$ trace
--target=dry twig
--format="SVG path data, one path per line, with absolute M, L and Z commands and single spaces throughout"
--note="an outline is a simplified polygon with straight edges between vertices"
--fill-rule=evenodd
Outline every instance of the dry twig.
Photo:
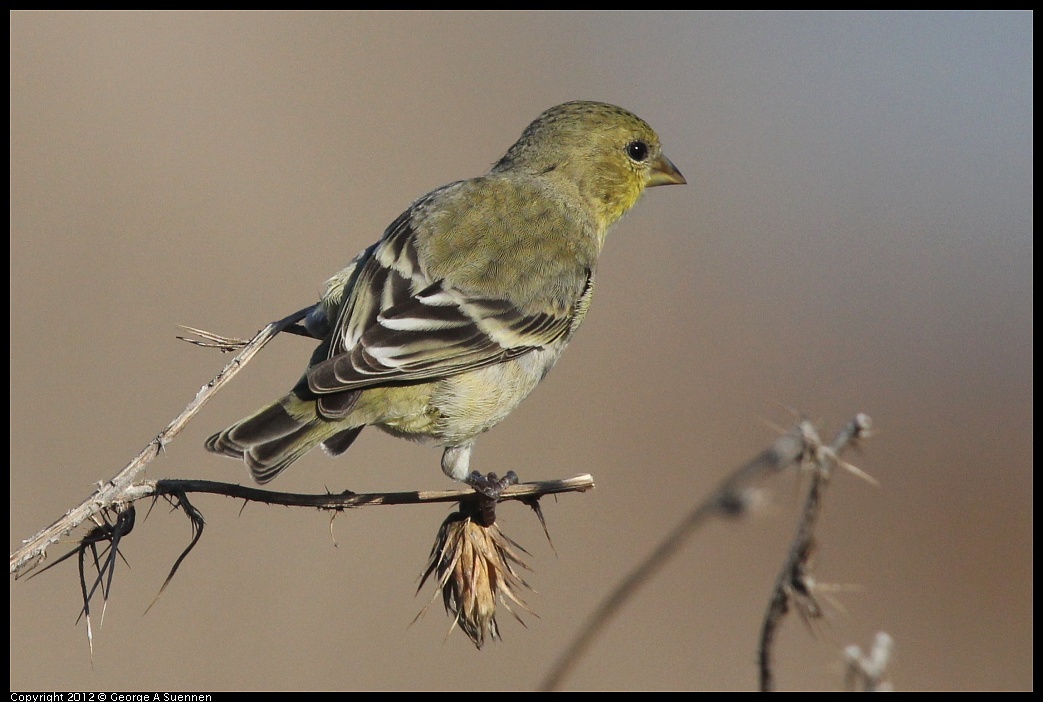
M 586 621 L 579 634 L 560 657 L 539 688 L 545 691 L 556 690 L 610 620 L 635 593 L 644 584 L 673 556 L 695 531 L 711 518 L 740 516 L 745 513 L 751 502 L 751 486 L 756 481 L 809 459 L 828 459 L 834 463 L 840 451 L 849 443 L 868 432 L 869 416 L 860 413 L 845 429 L 831 447 L 822 447 L 810 422 L 803 421 L 793 430 L 777 440 L 774 445 L 732 473 L 703 501 L 697 505 L 660 543 L 657 547 L 620 582 Z M 762 672 L 766 666 L 770 672 L 770 636 L 761 650 Z M 790 554 L 802 551 L 803 538 L 799 536 Z M 773 633 L 779 619 L 775 618 L 767 630 Z M 819 502 L 817 496 L 813 503 L 816 510 Z
M 778 627 L 791 605 L 807 620 L 820 617 L 822 611 L 815 597 L 814 580 L 811 576 L 809 562 L 814 549 L 814 529 L 821 511 L 823 495 L 835 467 L 841 465 L 839 457 L 843 450 L 869 434 L 871 422 L 867 415 L 859 414 L 841 430 L 830 445 L 823 445 L 814 428 L 807 421 L 800 424 L 806 449 L 804 458 L 812 467 L 812 477 L 797 532 L 786 561 L 777 579 L 763 624 L 758 654 L 761 691 L 774 690 L 774 675 L 772 663 L 773 644 Z
M 87 520 L 97 518 L 99 514 L 114 509 L 121 501 L 125 492 L 135 481 L 140 473 L 187 424 L 211 397 L 228 383 L 257 352 L 279 333 L 295 327 L 310 311 L 310 307 L 298 311 L 281 320 L 269 324 L 249 341 L 235 348 L 241 348 L 240 353 L 212 380 L 201 388 L 187 407 L 158 434 L 132 461 L 110 480 L 100 483 L 93 494 L 49 526 L 23 542 L 22 546 L 10 555 L 10 572 L 16 575 L 28 567 L 37 565 L 44 560 L 47 548 Z

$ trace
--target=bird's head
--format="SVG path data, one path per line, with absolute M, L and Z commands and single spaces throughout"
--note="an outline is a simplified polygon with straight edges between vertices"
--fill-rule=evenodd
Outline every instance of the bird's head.
M 623 108 L 601 102 L 573 101 L 550 108 L 534 120 L 525 130 L 520 138 L 494 167 L 493 172 L 521 170 L 538 176 L 565 182 L 578 189 L 580 197 L 588 204 L 602 228 L 607 228 L 635 204 L 645 188 L 671 184 L 685 184 L 686 180 L 663 152 L 658 135 L 645 121 Z

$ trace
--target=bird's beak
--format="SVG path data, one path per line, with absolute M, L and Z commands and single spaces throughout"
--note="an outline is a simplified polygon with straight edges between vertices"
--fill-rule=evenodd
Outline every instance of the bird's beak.
M 646 187 L 650 187 L 674 184 L 686 184 L 686 179 L 668 158 L 664 155 L 660 154 L 658 158 L 651 163 L 651 172 Z

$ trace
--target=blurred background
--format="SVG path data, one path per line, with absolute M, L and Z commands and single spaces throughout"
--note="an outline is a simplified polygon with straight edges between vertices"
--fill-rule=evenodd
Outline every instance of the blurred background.
M 414 199 L 439 185 L 485 172 L 542 109 L 570 99 L 595 99 L 626 106 L 651 123 L 689 185 L 651 190 L 608 238 L 591 315 L 547 383 L 477 446 L 475 467 L 537 480 L 593 473 L 597 490 L 543 501 L 557 555 L 526 507 L 501 507 L 503 528 L 532 553 L 527 628 L 501 616 L 503 639 L 478 652 L 435 605 L 410 627 L 434 590 L 413 594 L 445 506 L 363 509 L 329 520 L 327 514 L 196 497 L 208 523 L 203 539 L 157 604 L 142 616 L 191 533 L 184 517 L 159 504 L 128 539 L 103 625 L 96 610 L 92 666 L 73 561 L 11 588 L 11 690 L 532 689 L 613 585 L 722 477 L 806 415 L 829 437 L 859 411 L 872 415 L 876 435 L 851 460 L 878 480 L 879 488 L 842 473 L 829 491 L 815 564 L 818 581 L 838 587 L 826 620 L 808 628 L 793 616 L 783 624 L 776 671 L 781 689 L 842 689 L 844 645 L 868 646 L 881 629 L 896 639 L 891 678 L 898 689 L 1030 689 L 1032 685 L 1033 16 L 1029 13 L 482 13 L 11 13 L 11 473 L 10 548 L 50 523 L 124 466 L 230 358 L 174 340 L 180 323 L 241 337 L 317 299 L 327 278 L 367 245 Z M 768 483 L 756 515 L 704 529 L 612 623 L 565 683 L 569 689 L 752 689 L 759 625 L 794 528 L 806 481 L 791 473 Z M 205 453 L 203 439 L 284 392 L 297 380 L 313 347 L 306 339 L 278 338 L 149 466 L 147 477 L 249 481 L 244 465 Z M 370 430 L 339 460 L 311 453 L 271 487 L 286 491 L 442 489 L 439 453 Z

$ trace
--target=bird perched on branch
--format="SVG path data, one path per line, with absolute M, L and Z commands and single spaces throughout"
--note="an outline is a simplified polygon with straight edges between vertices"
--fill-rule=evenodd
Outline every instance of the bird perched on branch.
M 609 227 L 632 207 L 647 187 L 687 182 L 662 151 L 658 136 L 646 122 L 622 108 L 599 102 L 575 101 L 553 107 L 537 117 L 487 174 L 441 187 L 416 201 L 388 227 L 383 236 L 327 282 L 325 293 L 303 322 L 308 334 L 321 340 L 302 378 L 286 396 L 206 440 L 209 451 L 244 460 L 256 481 L 267 483 L 319 443 L 332 455 L 344 453 L 366 425 L 443 448 L 442 469 L 450 477 L 497 496 L 504 483 L 470 470 L 469 461 L 476 438 L 505 418 L 549 372 L 582 321 L 591 302 L 597 261 Z

